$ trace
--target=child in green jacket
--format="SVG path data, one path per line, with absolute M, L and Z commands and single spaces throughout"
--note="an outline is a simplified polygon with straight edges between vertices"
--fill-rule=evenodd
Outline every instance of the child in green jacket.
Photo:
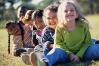
M 48 66 L 53 66 L 53 64 L 55 64 L 57 62 L 78 62 L 82 60 L 88 61 L 94 59 L 99 59 L 99 53 L 98 48 L 99 48 L 98 44 L 92 44 L 91 36 L 89 31 L 89 27 L 86 19 L 83 17 L 78 8 L 79 8 L 77 2 L 74 0 L 67 0 L 65 1 L 59 5 L 57 16 L 58 18 L 58 22 L 59 24 L 56 29 L 54 42 L 57 46 L 59 48 L 54 48 L 54 53 L 50 53 L 46 55 L 48 56 L 46 56 L 48 61 L 47 60 Z

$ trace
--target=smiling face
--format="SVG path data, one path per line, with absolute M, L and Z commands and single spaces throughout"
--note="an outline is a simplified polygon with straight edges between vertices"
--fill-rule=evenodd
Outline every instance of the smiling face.
M 65 20 L 68 22 L 75 21 L 76 18 L 78 18 L 78 15 L 75 8 L 73 4 L 69 3 L 68 2 L 65 6 L 64 13 Z
M 49 10 L 47 10 L 45 16 L 45 21 L 47 25 L 48 26 L 52 28 L 55 28 L 57 24 L 57 16 L 56 12 L 52 12 Z

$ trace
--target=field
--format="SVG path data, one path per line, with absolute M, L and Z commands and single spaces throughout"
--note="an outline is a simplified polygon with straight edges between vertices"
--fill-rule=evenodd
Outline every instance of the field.
M 0 66 L 26 66 L 24 64 L 19 57 L 13 57 L 13 56 L 8 54 L 7 52 L 7 48 L 8 42 L 6 41 L 8 41 L 7 37 L 7 33 L 6 30 L 2 29 L 0 29 Z
M 5 29 L 0 29 L 0 66 L 26 66 L 22 61 L 20 57 L 13 57 L 13 56 L 8 54 L 7 51 L 7 47 L 8 43 L 7 40 L 8 42 L 8 37 L 7 33 Z M 90 29 L 92 37 L 93 38 L 99 39 L 99 15 L 90 15 L 85 17 L 88 19 L 90 27 Z M 99 66 L 99 61 L 96 61 L 95 63 L 90 66 Z

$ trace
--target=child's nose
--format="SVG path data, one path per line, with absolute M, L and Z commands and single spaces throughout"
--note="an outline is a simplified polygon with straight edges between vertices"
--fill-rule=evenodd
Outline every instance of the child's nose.
M 66 13 L 70 14 L 72 12 L 70 10 Z

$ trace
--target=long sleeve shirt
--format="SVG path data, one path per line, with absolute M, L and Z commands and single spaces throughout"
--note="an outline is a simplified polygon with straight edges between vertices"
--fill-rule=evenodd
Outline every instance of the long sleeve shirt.
M 55 30 L 47 26 L 46 26 L 43 31 L 42 34 L 42 41 L 45 47 L 46 49 L 46 47 L 49 43 L 54 44 L 54 38 Z
M 67 31 L 66 28 L 62 27 L 58 27 L 56 28 L 55 37 L 55 44 L 59 47 L 65 51 L 66 51 L 66 52 L 68 55 L 72 53 L 76 54 L 79 58 L 82 58 L 84 54 L 84 53 L 86 50 L 91 44 L 91 36 L 89 30 L 88 24 L 84 22 L 77 22 L 75 30 L 74 30 L 70 32 Z
M 32 36 L 33 27 L 28 25 L 25 25 L 24 28 L 24 48 L 30 48 L 34 47 Z
M 18 49 L 23 48 L 23 44 L 21 35 L 17 35 L 19 36 L 13 36 L 13 48 L 14 50 Z

